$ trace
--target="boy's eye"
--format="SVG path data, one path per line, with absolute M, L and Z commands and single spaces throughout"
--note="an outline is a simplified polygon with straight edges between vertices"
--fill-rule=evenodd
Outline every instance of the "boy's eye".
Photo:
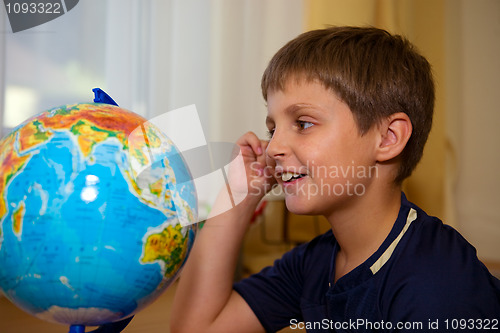
M 302 121 L 300 120 L 298 121 L 297 122 L 298 127 L 300 130 L 304 130 L 314 125 L 313 123 L 306 121 Z
M 272 138 L 275 130 L 273 127 L 271 130 L 270 128 L 267 132 L 269 139 Z

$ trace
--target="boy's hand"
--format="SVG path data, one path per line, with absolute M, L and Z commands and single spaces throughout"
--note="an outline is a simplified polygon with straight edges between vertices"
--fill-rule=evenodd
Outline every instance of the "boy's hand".
M 259 200 L 268 192 L 271 190 L 276 181 L 273 174 L 273 168 L 266 164 L 266 156 L 265 152 L 268 142 L 260 139 L 252 132 L 248 132 L 238 139 L 236 143 L 239 149 L 238 155 L 231 164 L 229 171 L 229 184 L 236 203 L 240 202 L 247 196 L 252 196 Z

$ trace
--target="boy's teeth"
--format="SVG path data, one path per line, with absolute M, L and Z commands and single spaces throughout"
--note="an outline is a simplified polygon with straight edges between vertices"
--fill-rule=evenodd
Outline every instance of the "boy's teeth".
M 301 176 L 301 174 L 294 173 L 290 172 L 283 172 L 281 176 L 282 180 L 282 181 L 286 182 L 289 181 L 293 178 L 297 178 Z

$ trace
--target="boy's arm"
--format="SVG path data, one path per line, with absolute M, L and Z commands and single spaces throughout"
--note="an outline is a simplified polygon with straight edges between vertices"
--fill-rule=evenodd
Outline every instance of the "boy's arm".
M 275 181 L 267 171 L 264 151 L 267 143 L 262 142 L 252 133 L 248 133 L 238 140 L 245 168 L 242 170 L 230 170 L 229 181 L 234 198 L 248 189 L 248 194 L 239 204 L 223 213 L 217 215 L 217 210 L 224 201 L 224 197 L 219 197 L 213 210 L 216 215 L 208 219 L 196 240 L 188 260 L 183 270 L 174 301 L 172 313 L 171 331 L 175 333 L 186 332 L 264 332 L 264 329 L 255 315 L 243 298 L 233 290 L 233 277 L 241 245 L 250 220 L 259 202 L 265 193 Z

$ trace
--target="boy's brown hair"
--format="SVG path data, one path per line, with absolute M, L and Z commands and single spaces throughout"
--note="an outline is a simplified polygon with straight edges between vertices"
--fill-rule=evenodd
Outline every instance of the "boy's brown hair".
M 435 93 L 430 64 L 407 39 L 397 35 L 392 35 L 384 30 L 371 27 L 332 27 L 327 29 L 315 30 L 304 33 L 289 42 L 274 55 L 263 75 L 261 84 L 263 96 L 266 101 L 268 92 L 284 89 L 288 79 L 313 81 L 317 80 L 327 88 L 331 89 L 351 108 L 361 134 L 365 133 L 375 124 L 394 113 L 403 112 L 409 116 L 413 129 L 411 136 L 401 155 L 401 163 L 395 182 L 399 184 L 412 173 L 423 153 L 423 149 L 432 125 Z

